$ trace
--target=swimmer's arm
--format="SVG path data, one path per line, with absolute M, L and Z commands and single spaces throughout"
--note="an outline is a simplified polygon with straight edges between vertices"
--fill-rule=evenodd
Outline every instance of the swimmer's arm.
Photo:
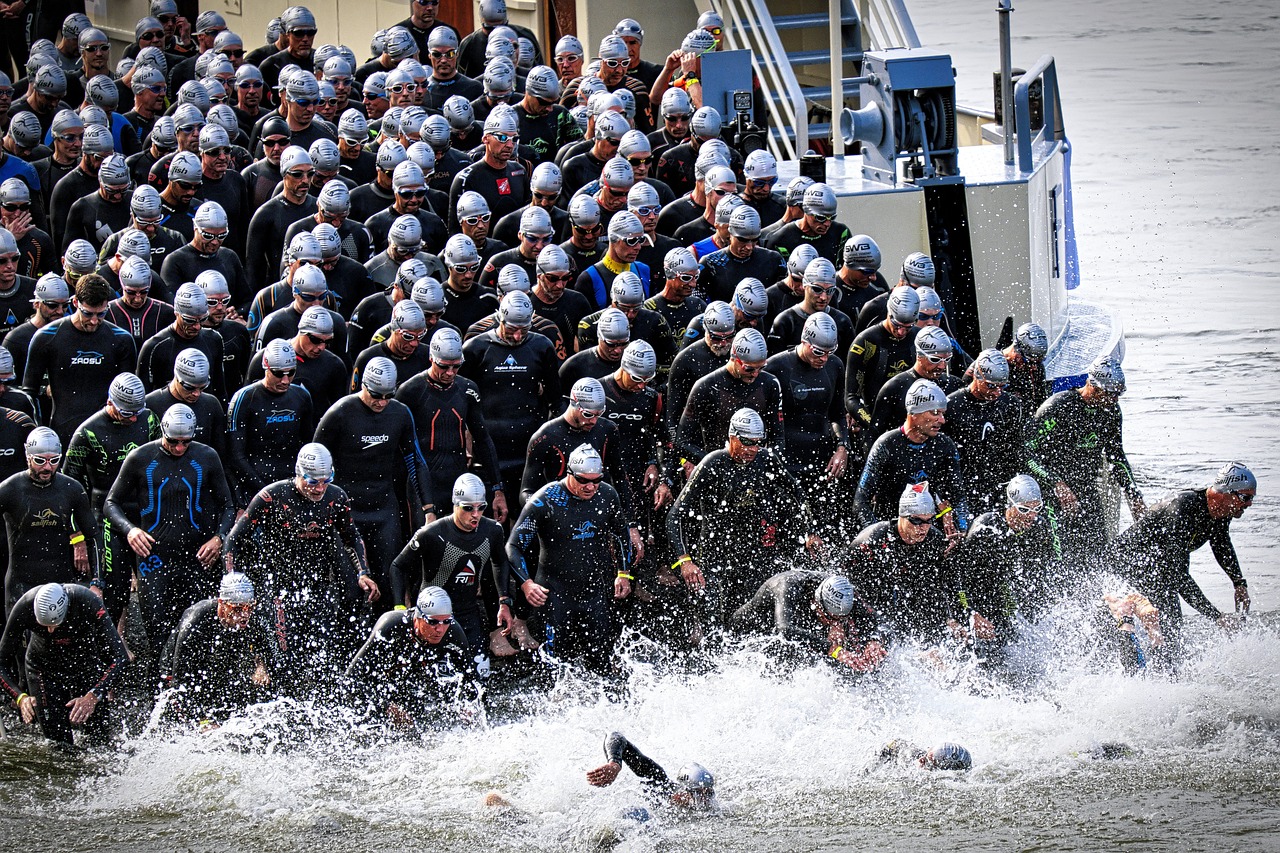
M 670 780 L 663 768 L 636 748 L 625 736 L 618 732 L 613 732 L 605 740 L 605 752 L 608 762 L 623 764 L 644 781 L 647 786 L 669 785 Z

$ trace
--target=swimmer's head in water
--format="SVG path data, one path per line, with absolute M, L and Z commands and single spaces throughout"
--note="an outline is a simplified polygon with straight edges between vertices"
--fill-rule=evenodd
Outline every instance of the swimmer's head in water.
M 963 746 L 952 743 L 944 743 L 930 751 L 926 757 L 927 763 L 933 768 L 943 770 L 969 770 L 972 766 L 972 758 L 970 752 Z

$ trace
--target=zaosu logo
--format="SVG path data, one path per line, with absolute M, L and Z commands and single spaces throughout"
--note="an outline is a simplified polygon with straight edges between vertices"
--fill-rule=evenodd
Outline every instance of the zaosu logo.
M 266 423 L 270 424 L 291 422 L 295 420 L 297 416 L 295 410 L 289 410 L 273 409 L 266 419 Z
M 105 356 L 101 353 L 90 351 L 78 351 L 70 361 L 70 365 L 98 365 L 103 364 L 105 360 Z

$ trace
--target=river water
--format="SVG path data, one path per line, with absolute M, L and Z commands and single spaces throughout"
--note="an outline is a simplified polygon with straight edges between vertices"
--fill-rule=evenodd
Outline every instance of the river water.
M 1268 3 L 1196 4 L 1183 0 L 1155 4 L 1083 2 L 1019 4 L 1014 16 L 1014 63 L 1028 67 L 1044 52 L 1056 55 L 1073 160 L 1084 295 L 1120 308 L 1128 326 L 1126 445 L 1149 498 L 1205 481 L 1229 457 L 1250 463 L 1262 481 L 1257 505 L 1232 526 L 1258 614 L 1240 634 L 1225 636 L 1194 614 L 1188 620 L 1198 651 L 1177 681 L 1128 678 L 1088 665 L 1080 615 L 1065 609 L 1018 649 L 1043 675 L 1032 689 L 993 686 L 955 666 L 944 678 L 902 651 L 874 682 L 850 685 L 822 667 L 782 675 L 751 647 L 740 648 L 708 675 L 665 674 L 637 662 L 626 699 L 609 699 L 591 685 L 564 684 L 512 721 L 475 723 L 406 743 L 369 742 L 334 712 L 267 708 L 210 736 L 141 736 L 119 753 L 74 759 L 21 735 L 0 740 L 0 848 L 15 850 L 437 849 L 622 850 L 896 850 L 944 845 L 965 850 L 1274 850 L 1280 847 L 1280 622 L 1268 615 L 1280 608 L 1276 545 L 1277 382 L 1279 153 L 1277 16 Z M 643 797 L 629 774 L 606 792 L 587 787 L 582 773 L 601 762 L 600 739 L 611 729 L 623 730 L 669 770 L 695 758 L 718 774 L 721 811 L 685 820 L 661 813 L 643 826 L 619 816 Z M 989 106 L 997 24 L 990 0 L 915 0 L 911 8 L 923 42 L 953 54 L 962 102 Z M 976 769 L 963 776 L 863 767 L 880 744 L 896 736 L 926 744 L 955 739 L 971 748 Z M 1206 552 L 1196 558 L 1196 577 L 1219 606 L 1230 606 L 1230 586 Z M 1110 740 L 1128 743 L 1135 754 L 1118 761 L 1091 761 L 1088 750 Z M 488 791 L 502 791 L 514 809 L 483 807 Z

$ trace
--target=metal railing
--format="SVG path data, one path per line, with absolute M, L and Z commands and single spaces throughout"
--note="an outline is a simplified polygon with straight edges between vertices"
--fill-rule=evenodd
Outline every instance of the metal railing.
M 1064 138 L 1064 131 L 1055 61 L 1053 56 L 1046 54 L 1021 76 L 1014 88 L 1014 126 L 1013 131 L 1016 135 L 1018 154 L 1018 167 L 1021 172 L 1028 173 L 1034 169 L 1034 143 L 1042 141 L 1051 143 Z M 1034 134 L 1031 130 L 1031 114 L 1030 95 L 1031 85 L 1037 80 L 1042 80 L 1043 113 L 1044 119 L 1043 127 Z
M 769 134 L 769 148 L 778 159 L 798 159 L 809 147 L 809 102 L 792 66 L 766 0 L 712 0 L 710 5 L 725 19 L 727 47 L 751 50 L 753 71 L 762 86 L 774 128 L 794 128 L 794 138 L 787 132 Z M 871 49 L 891 47 L 920 47 L 920 42 L 903 0 L 855 0 Z M 832 112 L 836 117 L 844 104 L 844 94 L 848 86 L 856 85 L 860 78 L 844 78 L 840 16 L 836 12 L 841 0 L 830 2 L 832 23 L 829 46 Z M 833 134 L 837 154 L 844 152 L 838 133 Z

